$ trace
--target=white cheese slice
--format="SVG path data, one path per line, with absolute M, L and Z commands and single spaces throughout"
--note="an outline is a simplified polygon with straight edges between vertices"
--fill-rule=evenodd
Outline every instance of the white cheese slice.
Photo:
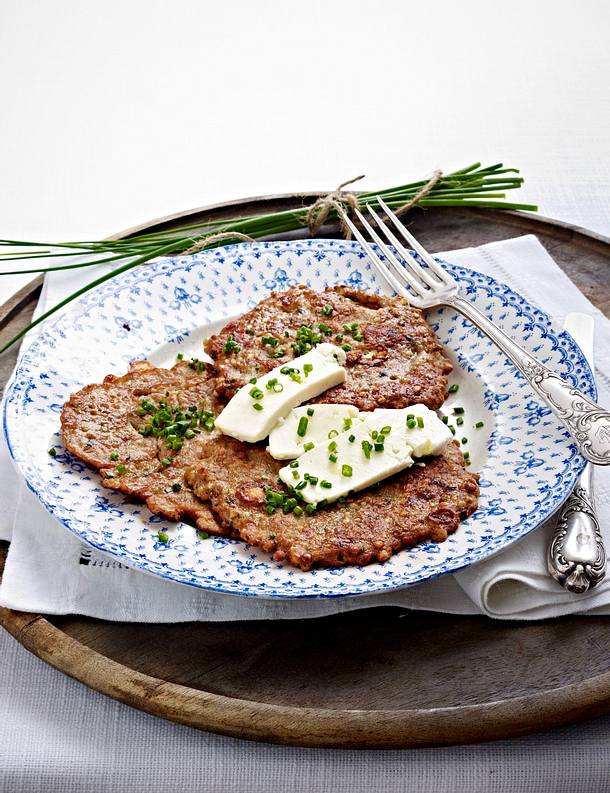
M 258 442 L 267 437 L 280 418 L 284 417 L 294 407 L 313 398 L 324 391 L 345 381 L 346 373 L 344 366 L 346 355 L 340 347 L 327 343 L 322 343 L 308 352 L 258 378 L 255 383 L 249 383 L 238 390 L 215 421 L 216 427 L 225 434 L 247 442 Z
M 417 404 L 403 409 L 377 409 L 370 413 L 359 413 L 370 429 L 379 431 L 383 426 L 390 426 L 394 432 L 394 428 L 403 428 L 407 426 L 407 417 L 413 416 L 411 423 L 415 422 L 415 426 L 407 430 L 407 440 L 413 450 L 413 455 L 417 457 L 440 454 L 452 439 L 452 435 L 448 427 L 439 418 L 436 413 L 422 404 Z M 418 426 L 423 423 L 423 427 Z
M 412 465 L 411 447 L 407 441 L 407 429 L 395 427 L 385 438 L 383 451 L 375 451 L 369 428 L 364 424 L 358 424 L 353 428 L 303 454 L 297 460 L 298 465 L 284 467 L 279 472 L 279 476 L 285 484 L 298 489 L 300 495 L 306 502 L 316 504 L 323 500 L 333 501 L 353 491 L 361 490 Z M 363 443 L 370 444 L 367 455 L 363 448 Z M 336 461 L 330 459 L 330 455 L 336 456 Z
M 292 459 L 296 458 L 304 452 L 303 446 L 317 443 L 331 440 L 333 436 L 350 429 L 356 423 L 360 421 L 358 409 L 352 405 L 332 404 L 305 405 L 294 409 L 284 418 L 282 417 L 270 433 L 268 451 L 272 457 L 279 460 Z M 304 433 L 299 435 L 299 426 Z

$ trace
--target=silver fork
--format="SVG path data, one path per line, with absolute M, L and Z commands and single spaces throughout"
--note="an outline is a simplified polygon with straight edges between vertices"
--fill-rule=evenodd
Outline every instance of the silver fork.
M 387 244 L 357 208 L 355 215 L 383 253 L 384 259 L 380 256 L 349 217 L 344 213 L 344 220 L 368 254 L 376 268 L 392 288 L 417 308 L 426 309 L 438 306 L 449 306 L 465 316 L 497 345 L 519 370 L 536 393 L 551 409 L 571 435 L 581 455 L 594 464 L 610 465 L 610 413 L 564 380 L 528 352 L 460 294 L 459 284 L 429 254 L 380 198 L 376 197 L 376 201 L 390 220 L 392 225 L 420 256 L 427 266 L 423 268 L 373 208 L 367 203 L 367 210 L 393 250 Z

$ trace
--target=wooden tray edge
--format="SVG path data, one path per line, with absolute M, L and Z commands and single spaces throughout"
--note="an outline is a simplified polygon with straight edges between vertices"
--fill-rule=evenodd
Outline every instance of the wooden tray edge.
M 71 638 L 39 615 L 0 610 L 0 621 L 19 643 L 42 660 L 80 682 L 123 703 L 165 719 L 208 731 L 249 740 L 310 747 L 343 748 L 387 748 L 422 747 L 483 742 L 516 737 L 539 731 L 541 722 L 548 729 L 605 714 L 610 708 L 610 672 L 580 683 L 510 700 L 482 705 L 420 710 L 412 709 L 371 711 L 307 709 L 273 705 L 232 698 L 192 689 L 129 669 Z

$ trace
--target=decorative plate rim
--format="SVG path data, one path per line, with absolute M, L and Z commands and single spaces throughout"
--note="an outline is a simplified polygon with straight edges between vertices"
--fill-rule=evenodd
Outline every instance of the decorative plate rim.
M 374 582 L 375 586 L 366 589 L 363 582 L 348 583 L 340 591 L 296 592 L 260 582 L 250 585 L 226 581 L 194 579 L 184 572 L 147 558 L 143 558 L 112 542 L 99 543 L 77 527 L 83 523 L 60 514 L 62 505 L 51 502 L 28 478 L 22 468 L 23 461 L 11 440 L 8 414 L 19 373 L 36 349 L 53 338 L 53 332 L 60 324 L 90 305 L 96 294 L 106 294 L 97 289 L 79 299 L 40 332 L 20 358 L 5 389 L 2 408 L 2 421 L 9 454 L 17 470 L 28 488 L 58 522 L 81 540 L 95 548 L 125 562 L 127 566 L 176 583 L 218 593 L 265 599 L 300 600 L 363 596 L 392 591 L 432 580 L 447 573 L 454 573 L 496 554 L 523 537 L 553 515 L 567 498 L 586 462 L 571 443 L 572 455 L 564 461 L 565 469 L 561 473 L 561 486 L 552 490 L 546 510 L 542 510 L 539 506 L 520 516 L 520 520 L 490 542 L 446 560 L 439 566 L 422 565 L 417 567 L 418 578 L 412 581 L 414 571 L 397 571 L 393 581 Z M 517 299 L 518 303 L 545 323 L 547 336 L 566 347 L 578 358 L 578 364 L 582 369 L 580 387 L 594 399 L 598 395 L 593 372 L 579 346 L 565 330 L 556 332 L 547 313 L 532 304 L 510 286 L 486 274 L 453 264 L 439 258 L 440 262 L 454 271 L 472 274 L 487 281 L 491 288 Z M 228 256 L 242 251 L 273 250 L 288 250 L 313 244 L 331 249 L 340 246 L 356 251 L 361 248 L 358 242 L 318 238 L 310 240 L 244 243 L 217 247 L 188 258 L 192 264 L 224 253 Z M 169 271 L 164 269 L 182 256 L 160 258 L 148 264 L 146 270 L 148 274 L 167 275 Z M 120 289 L 143 271 L 136 268 L 120 275 L 112 282 Z

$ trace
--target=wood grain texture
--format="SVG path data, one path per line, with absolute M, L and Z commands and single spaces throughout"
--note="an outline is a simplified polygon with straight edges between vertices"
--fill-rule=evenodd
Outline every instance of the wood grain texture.
M 120 701 L 162 717 L 195 727 L 249 739 L 310 746 L 343 747 L 399 747 L 472 742 L 511 737 L 610 712 L 610 632 L 605 618 L 571 617 L 539 623 L 498 622 L 482 617 L 463 617 L 377 608 L 319 619 L 278 622 L 192 623 L 173 625 L 117 624 L 75 616 L 49 617 L 0 609 L 0 623 L 31 652 L 67 674 Z M 535 232 L 559 264 L 596 306 L 610 314 L 610 241 L 577 228 L 518 213 L 455 208 L 416 211 L 409 217 L 412 230 L 431 251 L 475 245 Z M 299 206 L 310 202 L 317 194 L 250 199 L 180 214 L 125 232 L 121 236 L 145 229 L 173 228 L 187 222 Z M 38 294 L 21 295 L 19 308 L 0 315 L 0 340 L 27 323 Z M 14 365 L 16 351 L 0 360 L 2 383 Z M 323 236 L 339 236 L 333 227 L 323 230 Z M 7 545 L 0 548 L 0 572 Z

